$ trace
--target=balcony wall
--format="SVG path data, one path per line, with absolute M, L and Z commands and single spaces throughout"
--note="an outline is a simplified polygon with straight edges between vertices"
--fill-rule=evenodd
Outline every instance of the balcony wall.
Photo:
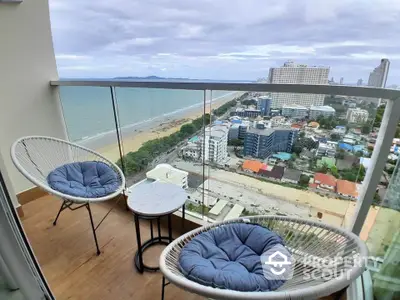
M 17 194 L 34 186 L 13 167 L 10 157 L 10 147 L 17 138 L 28 135 L 47 135 L 62 138 L 66 137 L 65 128 L 57 92 L 55 88 L 49 85 L 49 80 L 58 78 L 57 70 L 51 34 L 48 1 L 24 1 L 20 3 L 0 3 L 0 35 L 1 39 L 0 54 L 0 98 L 2 104 L 0 110 L 0 154 L 3 158 L 5 166 L 3 173 L 8 173 L 14 190 Z M 19 205 L 14 199 L 14 205 Z

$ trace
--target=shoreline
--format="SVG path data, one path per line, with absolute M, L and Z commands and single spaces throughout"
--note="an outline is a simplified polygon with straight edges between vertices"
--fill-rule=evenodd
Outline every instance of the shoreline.
M 200 103 L 171 112 L 146 120 L 121 127 L 122 142 L 124 154 L 138 150 L 142 144 L 149 140 L 165 137 L 179 130 L 181 126 L 203 115 L 204 111 L 203 103 Z M 118 144 L 115 130 L 111 130 L 82 140 L 77 141 L 78 144 L 96 151 L 115 163 L 120 157 Z M 232 92 L 212 99 L 212 110 L 226 103 L 243 94 L 243 92 Z M 210 114 L 210 100 L 207 100 L 205 112 Z

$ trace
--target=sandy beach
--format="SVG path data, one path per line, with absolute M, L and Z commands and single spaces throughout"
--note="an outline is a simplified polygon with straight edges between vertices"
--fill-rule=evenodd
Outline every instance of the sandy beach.
M 199 105 L 175 113 L 157 117 L 140 123 L 125 127 L 121 129 L 122 136 L 123 148 L 125 154 L 139 149 L 146 141 L 167 136 L 179 130 L 182 125 L 188 123 L 197 118 L 203 115 L 204 111 L 203 105 Z M 120 158 L 116 134 L 114 130 L 106 133 L 80 141 L 79 144 L 94 149 L 102 154 L 109 159 L 115 162 Z M 211 109 L 215 109 L 227 102 L 243 94 L 243 92 L 233 92 L 226 95 L 213 99 Z M 206 106 L 206 113 L 210 113 L 210 105 L 209 102 Z

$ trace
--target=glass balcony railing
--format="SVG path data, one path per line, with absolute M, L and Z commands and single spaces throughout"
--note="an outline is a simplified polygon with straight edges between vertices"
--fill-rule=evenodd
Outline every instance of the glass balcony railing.
M 397 255 L 399 238 L 398 164 L 396 164 L 400 140 L 393 139 L 400 131 L 398 125 L 399 108 L 398 91 L 338 86 L 327 86 L 167 82 L 101 82 L 59 81 L 52 84 L 60 86 L 60 94 L 69 139 L 98 151 L 117 163 L 125 173 L 128 190 L 155 180 L 171 182 L 184 188 L 188 194 L 186 209 L 188 218 L 202 222 L 214 222 L 241 216 L 273 214 L 308 218 L 352 230 L 366 241 L 379 266 L 374 269 L 374 281 L 381 294 L 394 285 L 385 281 L 381 278 L 400 278 L 392 272 L 393 262 L 389 261 Z M 299 104 L 319 100 L 322 107 L 303 108 Z M 378 98 L 387 98 L 385 106 L 377 107 Z M 275 101 L 273 92 L 281 92 Z

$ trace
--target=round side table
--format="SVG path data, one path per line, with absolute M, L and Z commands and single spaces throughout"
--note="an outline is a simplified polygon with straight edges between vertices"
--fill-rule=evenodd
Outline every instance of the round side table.
M 187 198 L 187 194 L 184 189 L 174 184 L 166 183 L 156 181 L 151 183 L 143 183 L 131 189 L 129 192 L 127 204 L 129 209 L 134 213 L 134 217 L 138 250 L 135 254 L 134 262 L 137 269 L 140 273 L 147 271 L 157 271 L 160 267 L 151 267 L 146 265 L 143 261 L 143 254 L 145 250 L 154 245 L 160 244 L 167 245 L 172 241 L 172 232 L 171 215 L 182 207 L 182 219 L 184 223 L 185 211 L 185 203 Z M 142 243 L 140 232 L 140 219 L 150 220 L 150 239 Z M 168 218 L 168 236 L 162 236 L 161 231 L 160 220 L 163 216 Z M 154 236 L 153 227 L 153 221 L 157 220 L 157 230 L 158 236 Z

